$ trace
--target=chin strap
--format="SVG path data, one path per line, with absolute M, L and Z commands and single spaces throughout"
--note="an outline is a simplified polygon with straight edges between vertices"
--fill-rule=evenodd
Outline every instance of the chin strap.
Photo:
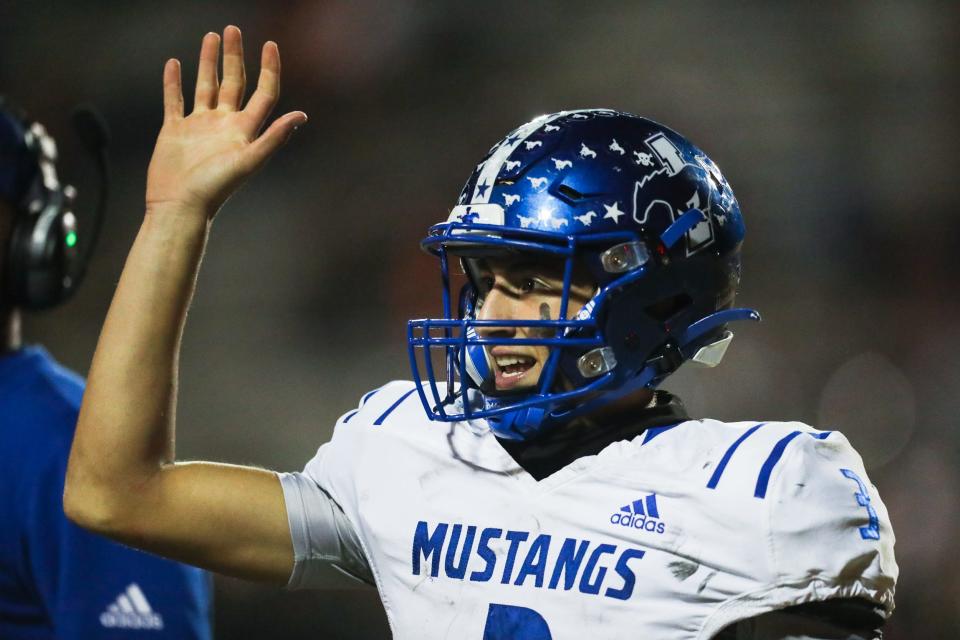
M 745 320 L 760 321 L 762 316 L 754 309 L 738 308 L 719 311 L 705 317 L 689 326 L 682 335 L 679 344 L 668 343 L 661 354 L 649 360 L 636 376 L 616 389 L 602 392 L 600 396 L 582 403 L 571 409 L 562 410 L 552 409 L 548 406 L 523 408 L 496 418 L 489 418 L 488 422 L 499 437 L 521 440 L 530 439 L 549 427 L 566 423 L 575 418 L 593 412 L 642 388 L 654 386 L 676 370 L 683 362 L 690 360 L 706 366 L 717 366 L 734 336 L 727 330 L 719 339 L 704 345 L 701 338 L 717 327 L 730 322 Z
M 485 348 L 481 345 L 475 344 L 469 344 L 464 350 L 466 370 L 468 375 L 479 388 L 484 389 L 494 382 L 494 378 L 492 358 Z M 466 330 L 465 335 L 468 340 L 476 340 L 478 337 L 476 330 L 473 326 L 469 326 Z

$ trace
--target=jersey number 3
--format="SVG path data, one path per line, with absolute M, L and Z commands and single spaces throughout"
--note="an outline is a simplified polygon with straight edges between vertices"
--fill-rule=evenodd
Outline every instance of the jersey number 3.
M 858 505 L 865 508 L 869 519 L 868 526 L 864 527 L 859 527 L 860 534 L 863 539 L 872 540 L 879 540 L 880 536 L 878 516 L 875 510 L 871 504 L 869 493 L 865 485 L 858 475 L 853 471 L 849 469 L 840 469 L 841 474 L 847 478 L 855 482 L 858 486 L 858 491 L 855 495 Z

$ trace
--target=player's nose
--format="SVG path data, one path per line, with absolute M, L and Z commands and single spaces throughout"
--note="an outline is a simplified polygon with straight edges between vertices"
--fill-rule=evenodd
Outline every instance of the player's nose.
M 480 320 L 516 320 L 516 299 L 504 291 L 502 286 L 493 286 L 487 293 L 476 317 Z M 478 334 L 482 337 L 515 337 L 518 328 L 509 326 L 500 326 L 484 327 L 477 327 Z

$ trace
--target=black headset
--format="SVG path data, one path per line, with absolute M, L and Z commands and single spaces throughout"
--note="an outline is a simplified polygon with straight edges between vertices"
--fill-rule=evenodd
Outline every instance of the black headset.
M 90 107 L 82 106 L 73 111 L 73 125 L 84 147 L 95 157 L 100 175 L 98 203 L 91 220 L 89 236 L 81 243 L 73 207 L 77 190 L 59 182 L 56 169 L 57 151 L 55 142 L 40 123 L 30 121 L 23 113 L 7 104 L 0 95 L 0 197 L 14 209 L 12 227 L 1 275 L 0 306 L 37 310 L 50 308 L 67 300 L 80 284 L 101 229 L 109 182 L 106 149 L 109 135 L 102 117 Z

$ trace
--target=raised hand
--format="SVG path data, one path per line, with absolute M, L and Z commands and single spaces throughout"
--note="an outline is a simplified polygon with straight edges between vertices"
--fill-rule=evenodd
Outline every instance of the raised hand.
M 280 60 L 277 44 L 269 40 L 262 48 L 260 73 L 257 87 L 245 107 L 241 108 L 246 84 L 241 32 L 236 26 L 228 26 L 223 33 L 223 83 L 218 83 L 219 34 L 209 33 L 202 40 L 193 112 L 185 117 L 179 60 L 168 59 L 163 72 L 164 102 L 164 120 L 148 170 L 146 200 L 147 214 L 169 209 L 205 215 L 210 220 L 230 195 L 278 149 L 308 117 L 301 111 L 289 112 L 273 121 L 265 131 L 260 132 L 279 96 Z

